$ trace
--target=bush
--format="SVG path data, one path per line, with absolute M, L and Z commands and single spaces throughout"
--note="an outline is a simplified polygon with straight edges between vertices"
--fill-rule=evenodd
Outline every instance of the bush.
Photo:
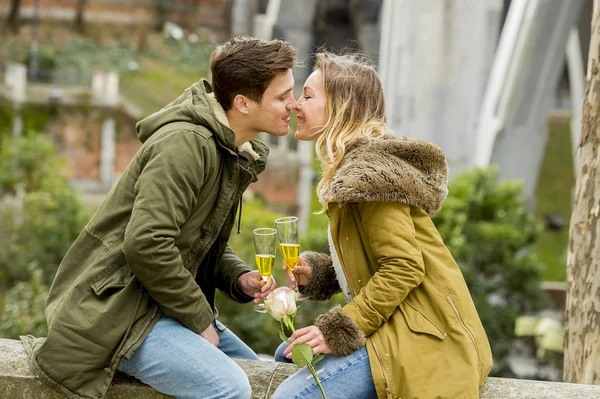
M 36 263 L 29 264 L 31 278 L 28 282 L 20 281 L 5 293 L 0 295 L 0 337 L 16 339 L 21 335 L 30 334 L 40 337 L 47 335 L 47 325 L 44 316 L 45 305 L 49 288 L 44 282 L 42 275 L 42 271 L 36 267 Z
M 539 285 L 544 266 L 537 260 L 533 247 L 540 230 L 531 212 L 526 209 L 521 184 L 516 182 L 498 182 L 498 169 L 492 168 L 471 170 L 456 177 L 449 185 L 449 196 L 440 212 L 435 215 L 433 219 L 448 248 L 460 266 L 491 344 L 494 360 L 493 374 L 504 376 L 507 372 L 505 359 L 514 341 L 514 327 L 517 316 L 537 313 L 545 304 L 545 297 Z
M 55 155 L 53 145 L 46 139 L 41 136 L 18 137 L 3 141 L 0 150 L 0 157 L 3 161 L 0 167 L 0 240 L 3 244 L 0 248 L 0 290 L 7 288 L 17 281 L 27 281 L 31 275 L 31 270 L 25 266 L 37 263 L 42 272 L 42 278 L 47 284 L 51 281 L 62 258 L 83 227 L 88 217 L 75 192 L 68 184 L 62 173 L 63 167 L 62 162 Z

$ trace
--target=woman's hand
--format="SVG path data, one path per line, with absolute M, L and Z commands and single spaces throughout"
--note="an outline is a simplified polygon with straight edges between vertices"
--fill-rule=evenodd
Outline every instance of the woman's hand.
M 298 285 L 305 286 L 309 283 L 312 278 L 312 269 L 306 259 L 299 257 L 298 260 L 298 265 L 294 268 L 293 272 L 287 269 L 285 262 L 283 262 L 283 268 L 286 272 L 290 288 L 296 289 Z
M 314 354 L 333 354 L 319 328 L 314 325 L 299 329 L 294 332 L 290 338 L 291 343 L 283 353 L 287 358 L 291 358 L 291 354 L 293 349 L 294 344 L 298 344 L 307 343 L 312 349 Z

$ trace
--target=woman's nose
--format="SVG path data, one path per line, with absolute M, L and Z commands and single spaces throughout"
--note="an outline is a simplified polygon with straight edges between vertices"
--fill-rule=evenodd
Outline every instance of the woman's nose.
M 292 100 L 289 104 L 288 102 L 287 109 L 290 110 L 297 110 L 299 108 L 300 104 L 296 101 L 293 98 Z

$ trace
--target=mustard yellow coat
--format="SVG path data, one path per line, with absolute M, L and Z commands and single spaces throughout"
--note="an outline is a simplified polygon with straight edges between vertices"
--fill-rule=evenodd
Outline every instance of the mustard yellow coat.
M 347 320 L 341 323 L 339 309 L 320 316 L 315 323 L 322 331 L 334 353 L 345 354 L 350 346 L 365 342 L 368 352 L 378 399 L 479 398 L 479 390 L 493 365 L 490 346 L 460 269 L 444 244 L 430 217 L 441 205 L 446 196 L 447 169 L 444 155 L 438 147 L 423 141 L 389 136 L 367 144 L 364 140 L 350 147 L 328 190 L 330 200 L 328 210 L 332 240 L 353 299 L 340 309 Z M 314 279 L 304 291 L 321 293 L 336 285 L 324 279 L 335 279 L 331 262 L 313 252 L 306 255 L 313 268 Z M 353 333 L 346 323 L 353 325 L 366 337 L 366 341 Z

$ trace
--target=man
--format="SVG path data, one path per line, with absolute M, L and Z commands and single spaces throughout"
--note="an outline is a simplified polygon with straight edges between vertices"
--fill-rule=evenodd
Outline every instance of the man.
M 247 377 L 231 357 L 257 358 L 255 353 L 215 319 L 214 294 L 217 287 L 238 302 L 260 301 L 275 287 L 274 282 L 261 283 L 258 272 L 250 270 L 232 251 L 227 244 L 243 192 L 265 167 L 268 148 L 254 139 L 261 130 L 280 137 L 288 132 L 290 110 L 296 106 L 292 93 L 294 82 L 291 70 L 295 63 L 295 49 L 283 41 L 267 42 L 251 38 L 235 38 L 213 51 L 210 62 L 214 88 L 205 79 L 195 83 L 173 102 L 138 123 L 135 130 L 143 144 L 118 182 L 63 259 L 51 288 L 45 313 L 49 328 L 46 340 L 22 337 L 38 376 L 49 385 L 70 398 L 103 398 L 117 369 L 177 398 L 250 398 L 251 392 Z

